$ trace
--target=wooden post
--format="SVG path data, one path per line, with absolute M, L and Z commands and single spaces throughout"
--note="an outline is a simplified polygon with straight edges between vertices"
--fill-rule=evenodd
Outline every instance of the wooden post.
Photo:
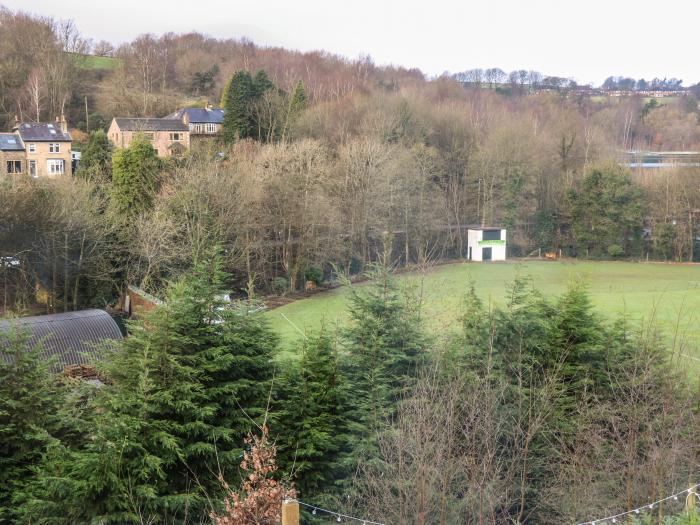
M 686 511 L 691 512 L 695 510 L 696 503 L 696 499 L 697 495 L 695 491 L 697 489 L 693 486 L 689 488 L 688 495 L 686 498 Z
M 282 520 L 281 525 L 299 525 L 300 521 L 300 516 L 299 503 L 294 500 L 285 500 L 282 505 Z

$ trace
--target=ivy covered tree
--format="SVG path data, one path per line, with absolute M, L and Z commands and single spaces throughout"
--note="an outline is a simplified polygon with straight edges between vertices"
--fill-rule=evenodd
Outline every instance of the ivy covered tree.
M 114 215 L 122 221 L 135 217 L 152 208 L 157 188 L 157 174 L 162 164 L 150 142 L 141 134 L 135 137 L 128 148 L 119 149 L 114 152 L 112 159 L 112 189 L 110 197 L 110 208 Z
M 79 166 L 76 175 L 87 180 L 101 182 L 111 180 L 112 174 L 112 146 L 106 134 L 103 130 L 98 130 L 91 133 L 88 144 L 82 152 Z

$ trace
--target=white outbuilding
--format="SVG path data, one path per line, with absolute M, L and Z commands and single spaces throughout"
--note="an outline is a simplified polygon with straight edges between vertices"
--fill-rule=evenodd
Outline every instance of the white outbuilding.
M 498 227 L 470 227 L 468 230 L 468 260 L 473 261 L 506 261 L 506 230 Z

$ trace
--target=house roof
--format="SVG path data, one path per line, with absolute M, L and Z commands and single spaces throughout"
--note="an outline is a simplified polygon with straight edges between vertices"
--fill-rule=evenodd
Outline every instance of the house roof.
M 164 118 L 182 120 L 186 114 L 190 123 L 206 123 L 223 124 L 224 110 L 219 108 L 182 108 Z
M 15 133 L 0 133 L 0 151 L 24 151 L 24 145 L 19 135 Z
M 168 118 L 114 118 L 115 122 L 122 131 L 187 131 L 188 127 L 183 122 L 179 120 Z
M 476 224 L 469 224 L 465 226 L 465 227 L 470 230 L 500 230 L 507 229 L 503 226 L 486 225 Z
M 51 142 L 71 142 L 72 139 L 69 133 L 62 131 L 60 123 L 50 123 L 32 122 L 30 123 L 22 123 L 17 126 L 16 130 L 20 135 L 24 142 L 40 142 L 44 141 Z
M 56 358 L 52 369 L 57 372 L 64 370 L 67 366 L 89 364 L 99 358 L 99 344 L 108 341 L 122 340 L 122 333 L 113 318 L 105 311 L 96 309 L 88 310 L 47 315 L 27 317 L 8 320 L 0 320 L 0 332 L 8 332 L 14 327 L 19 330 L 26 330 L 29 336 L 29 344 L 33 347 L 39 344 L 42 348 L 41 354 L 45 359 Z M 3 353 L 1 349 L 9 344 L 0 338 L 0 356 L 8 362 L 9 356 Z

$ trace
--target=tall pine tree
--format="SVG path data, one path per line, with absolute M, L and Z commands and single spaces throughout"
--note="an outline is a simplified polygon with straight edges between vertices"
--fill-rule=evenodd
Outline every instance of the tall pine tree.
M 256 91 L 253 81 L 249 72 L 245 71 L 237 71 L 227 84 L 225 93 L 221 96 L 225 111 L 223 122 L 222 136 L 225 143 L 230 144 L 238 140 L 250 137 L 253 131 L 253 127 L 251 124 L 251 102 L 255 99 Z
M 288 102 L 287 109 L 287 113 L 284 126 L 283 137 L 284 138 L 297 121 L 308 105 L 308 97 L 304 85 L 302 81 L 298 81 L 295 85 Z
M 295 485 L 301 497 L 316 501 L 333 486 L 335 479 L 334 467 L 336 456 L 345 438 L 346 427 L 345 418 L 341 408 L 341 379 L 338 367 L 337 353 L 331 336 L 322 329 L 320 333 L 311 335 L 299 345 L 299 362 L 290 363 L 288 371 L 282 379 L 281 395 L 275 427 L 279 434 L 277 438 L 278 460 L 281 468 L 294 479 Z
M 44 468 L 43 496 L 50 501 L 65 498 L 65 506 L 50 504 L 45 509 L 54 512 L 49 521 L 63 515 L 77 521 L 97 520 L 108 523 L 170 522 L 188 516 L 203 520 L 210 510 L 209 501 L 221 500 L 222 488 L 217 479 L 218 474 L 229 480 L 235 479 L 243 440 L 253 424 L 265 411 L 272 372 L 272 353 L 276 340 L 259 316 L 244 307 L 235 309 L 224 303 L 219 257 L 214 257 L 198 263 L 192 273 L 170 286 L 165 304 L 146 315 L 143 321 L 130 326 L 130 336 L 113 355 L 105 371 L 111 382 L 97 401 L 95 432 L 80 450 L 71 451 Z M 55 480 L 60 471 L 60 482 Z
M 50 363 L 41 354 L 42 346 L 30 344 L 27 334 L 19 330 L 13 330 L 6 334 L 0 334 L 2 353 L 0 357 L 0 524 L 27 522 L 21 515 L 21 505 L 30 500 L 29 489 L 34 477 L 33 468 L 50 449 L 65 439 L 70 439 L 77 429 L 70 414 L 71 399 L 68 387 L 59 384 L 57 376 L 49 369 Z
M 359 459 L 377 457 L 376 434 L 394 413 L 397 402 L 414 383 L 427 343 L 422 327 L 418 301 L 408 288 L 401 290 L 388 269 L 378 266 L 367 275 L 373 280 L 369 285 L 352 289 L 349 311 L 351 322 L 343 335 L 343 344 L 348 355 L 344 363 L 344 371 L 347 378 L 345 397 L 347 404 L 344 408 L 349 418 L 350 438 L 342 462 L 347 474 L 355 469 Z

